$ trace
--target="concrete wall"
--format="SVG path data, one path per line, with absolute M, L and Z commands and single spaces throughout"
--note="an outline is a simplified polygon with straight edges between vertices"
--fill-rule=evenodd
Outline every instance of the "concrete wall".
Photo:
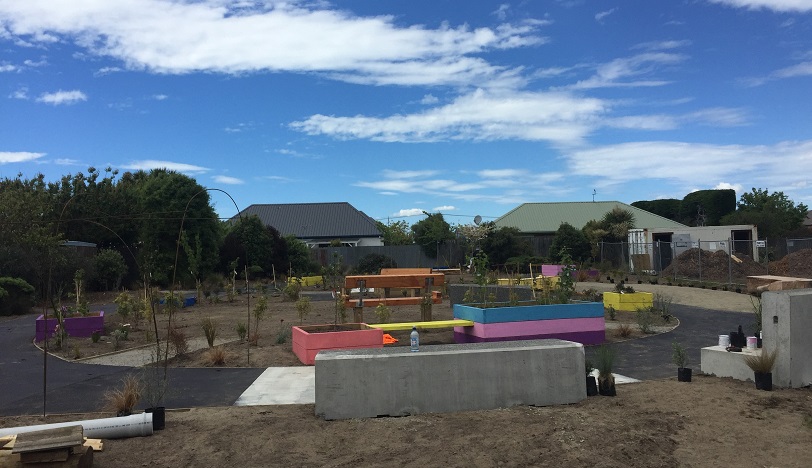
M 575 403 L 586 398 L 586 393 L 583 345 L 563 340 L 539 340 L 533 341 L 424 346 L 414 354 L 404 347 L 364 350 L 323 351 L 315 359 L 316 414 L 326 419 L 343 419 L 364 417 L 395 416 L 434 412 L 450 412 L 489 409 L 519 405 L 533 405 L 540 406 Z
M 777 362 L 773 371 L 773 383 L 778 386 L 797 388 L 812 384 L 812 289 L 803 289 L 799 290 L 767 292 L 762 295 L 762 316 L 763 346 L 766 351 L 778 350 Z

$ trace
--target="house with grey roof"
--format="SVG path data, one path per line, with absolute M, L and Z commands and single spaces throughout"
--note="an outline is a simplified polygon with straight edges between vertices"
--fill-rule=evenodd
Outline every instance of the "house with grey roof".
M 515 208 L 494 221 L 495 227 L 514 227 L 530 239 L 536 252 L 547 255 L 555 233 L 562 223 L 567 223 L 578 229 L 582 229 L 589 221 L 602 219 L 605 214 L 616 208 L 620 208 L 633 214 L 635 219 L 635 228 L 647 229 L 660 228 L 686 228 L 683 224 L 618 201 L 599 201 L 595 202 L 557 202 L 525 203 Z
M 241 217 L 256 215 L 264 225 L 273 227 L 284 236 L 292 235 L 312 247 L 325 247 L 338 242 L 343 246 L 383 246 L 382 234 L 373 219 L 346 202 L 326 203 L 264 204 L 254 204 L 241 211 L 232 221 Z

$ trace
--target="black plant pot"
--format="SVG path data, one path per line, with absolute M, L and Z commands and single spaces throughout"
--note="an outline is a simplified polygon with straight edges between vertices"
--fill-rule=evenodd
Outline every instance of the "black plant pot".
M 756 388 L 759 390 L 772 391 L 772 373 L 767 373 L 755 372 L 754 377 Z
M 154 408 L 146 408 L 145 411 L 147 413 L 152 413 L 152 418 L 153 430 L 163 430 L 165 427 L 165 407 L 158 407 Z
M 610 380 L 600 380 L 599 378 L 598 383 L 599 394 L 603 396 L 616 396 L 615 384 L 614 380 L 608 381 Z
M 678 381 L 681 382 L 691 382 L 692 376 L 692 368 L 679 368 L 677 369 L 677 373 Z
M 588 375 L 590 376 L 586 376 L 586 388 L 587 396 L 594 396 L 598 395 L 598 387 L 597 382 L 594 376 Z
M 758 337 L 757 338 L 757 348 L 762 348 L 762 338 Z

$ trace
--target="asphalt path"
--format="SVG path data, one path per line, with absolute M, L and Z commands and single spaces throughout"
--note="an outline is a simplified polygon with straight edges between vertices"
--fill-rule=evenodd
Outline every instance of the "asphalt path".
M 129 367 L 108 366 L 67 362 L 51 356 L 47 358 L 47 398 L 43 399 L 43 353 L 32 344 L 36 315 L 28 315 L 0 322 L 0 415 L 43 414 L 43 406 L 47 413 L 90 412 L 101 411 L 104 393 L 109 389 L 117 388 L 124 377 L 130 373 L 137 375 L 142 371 Z M 680 320 L 680 326 L 668 333 L 612 344 L 617 351 L 617 359 L 614 369 L 615 373 L 642 380 L 648 380 L 675 377 L 677 368 L 671 363 L 672 342 L 677 341 L 685 347 L 689 356 L 689 366 L 699 372 L 701 348 L 718 344 L 718 335 L 729 333 L 741 325 L 747 330 L 752 321 L 752 313 L 716 311 L 672 304 L 672 314 Z M 182 408 L 232 405 L 265 369 L 255 368 L 168 368 L 168 390 L 164 405 L 169 408 Z M 587 354 L 594 361 L 595 347 L 588 347 Z

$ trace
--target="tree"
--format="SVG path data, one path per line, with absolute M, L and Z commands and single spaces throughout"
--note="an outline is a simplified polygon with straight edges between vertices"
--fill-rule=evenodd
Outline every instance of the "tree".
M 313 259 L 308 245 L 291 234 L 284 238 L 287 245 L 288 258 L 289 262 L 288 269 L 284 270 L 289 272 L 294 276 L 305 276 L 319 271 L 320 267 Z
M 680 209 L 682 201 L 678 199 L 657 199 L 659 200 L 641 201 L 635 201 L 630 205 L 674 221 L 680 222 Z
M 94 263 L 97 282 L 101 285 L 104 291 L 109 291 L 111 288 L 116 290 L 120 287 L 121 281 L 127 271 L 127 266 L 122 255 L 117 251 L 110 249 L 103 249 L 98 252 L 94 258 Z
M 512 227 L 504 227 L 496 228 L 491 222 L 482 224 L 490 226 L 489 232 L 481 242 L 481 249 L 486 255 L 492 266 L 504 265 L 508 259 L 514 257 L 529 256 L 533 254 L 532 247 L 528 241 L 522 237 L 518 228 Z
M 249 216 L 239 220 L 228 230 L 220 250 L 220 263 L 222 268 L 235 258 L 240 257 L 240 261 L 237 269 L 242 272 L 247 263 L 250 271 L 261 272 L 266 276 L 270 276 L 275 267 L 282 272 L 287 270 L 288 264 L 287 246 L 276 229 L 270 226 L 265 226 L 257 216 Z
M 718 225 L 724 216 L 735 211 L 736 207 L 736 202 L 735 191 L 731 189 L 717 190 L 700 190 L 690 193 L 683 198 L 680 207 L 680 222 L 693 226 L 703 225 L 708 226 Z
M 636 220 L 633 213 L 616 206 L 615 208 L 605 214 L 601 221 L 601 226 L 607 234 L 603 237 L 606 242 L 623 242 L 627 241 L 628 231 L 634 228 Z
M 435 213 L 431 214 L 424 211 L 426 218 L 414 224 L 411 228 L 415 242 L 420 245 L 424 253 L 431 258 L 437 258 L 439 246 L 449 240 L 454 239 L 454 235 L 449 224 L 444 219 L 442 213 Z
M 376 220 L 376 225 L 383 235 L 383 239 L 384 245 L 411 245 L 414 241 L 410 228 L 407 222 L 401 220 L 386 224 Z
M 565 222 L 561 224 L 554 237 L 550 250 L 550 255 L 553 261 L 557 262 L 562 260 L 562 252 L 566 248 L 573 261 L 582 261 L 588 259 L 591 254 L 591 248 L 586 236 L 582 231 Z
M 796 205 L 782 191 L 769 193 L 767 189 L 760 189 L 752 188 L 751 192 L 742 194 L 738 203 L 736 211 L 723 217 L 722 223 L 726 225 L 737 224 L 754 224 L 758 226 L 759 236 L 763 238 L 772 238 L 779 237 L 802 226 L 803 221 L 807 215 L 808 207 L 802 203 Z

